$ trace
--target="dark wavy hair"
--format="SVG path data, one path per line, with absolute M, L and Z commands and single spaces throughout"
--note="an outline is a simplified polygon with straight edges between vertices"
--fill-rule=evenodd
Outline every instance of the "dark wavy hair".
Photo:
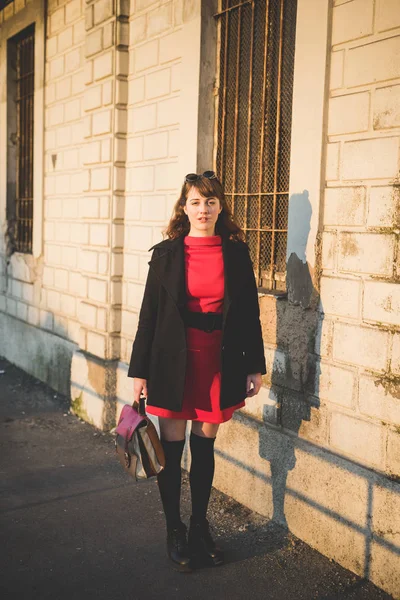
M 168 239 L 175 239 L 181 236 L 188 234 L 190 229 L 190 223 L 188 217 L 183 209 L 186 203 L 190 189 L 194 187 L 204 197 L 209 198 L 213 197 L 218 198 L 222 207 L 222 211 L 219 214 L 215 227 L 215 234 L 223 237 L 227 237 L 234 241 L 245 241 L 245 234 L 241 227 L 235 221 L 231 211 L 226 201 L 222 184 L 218 178 L 210 179 L 201 176 L 197 181 L 190 183 L 185 181 L 182 187 L 180 195 L 174 206 L 173 213 L 169 222 L 163 233 Z

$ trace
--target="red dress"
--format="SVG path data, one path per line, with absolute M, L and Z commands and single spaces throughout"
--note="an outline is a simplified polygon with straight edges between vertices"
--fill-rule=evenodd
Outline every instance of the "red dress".
M 187 362 L 184 395 L 182 410 L 178 412 L 153 406 L 147 406 L 146 411 L 151 414 L 163 417 L 213 423 L 221 423 L 230 419 L 235 410 L 245 406 L 244 401 L 234 406 L 221 410 L 220 403 L 221 371 L 220 357 L 222 330 L 215 330 L 210 333 L 194 328 L 186 327 L 187 351 Z M 222 312 L 224 295 L 224 269 L 222 249 L 222 241 L 220 236 L 211 236 L 203 237 L 185 236 L 184 240 L 187 305 L 188 311 L 201 312 Z

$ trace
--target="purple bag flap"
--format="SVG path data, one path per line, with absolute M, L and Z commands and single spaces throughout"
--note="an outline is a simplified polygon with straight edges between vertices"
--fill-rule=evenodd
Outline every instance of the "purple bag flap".
M 117 434 L 121 435 L 125 440 L 129 441 L 133 434 L 136 429 L 145 418 L 136 411 L 133 407 L 129 405 L 125 405 L 122 410 L 120 416 L 119 420 L 118 425 L 115 430 Z

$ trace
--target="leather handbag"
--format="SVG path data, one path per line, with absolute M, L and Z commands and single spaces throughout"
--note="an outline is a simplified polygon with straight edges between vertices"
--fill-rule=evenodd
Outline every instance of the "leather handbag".
M 165 455 L 156 428 L 145 412 L 144 403 L 144 397 L 141 397 L 139 405 L 135 400 L 132 406 L 126 404 L 122 409 L 116 430 L 115 447 L 118 458 L 126 472 L 133 477 L 136 481 L 149 478 L 157 475 L 165 466 Z

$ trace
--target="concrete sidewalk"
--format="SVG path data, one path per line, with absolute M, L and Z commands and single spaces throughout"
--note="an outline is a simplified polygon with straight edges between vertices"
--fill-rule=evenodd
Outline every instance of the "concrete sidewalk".
M 156 480 L 134 484 L 123 472 L 114 454 L 113 436 L 99 432 L 69 413 L 68 402 L 43 384 L 0 358 L 1 494 L 0 525 L 3 539 L 0 560 L 1 577 L 0 590 L 2 599 L 100 600 L 207 599 L 298 600 L 325 599 L 388 599 L 388 595 L 327 559 L 278 526 L 255 514 L 213 489 L 208 519 L 226 552 L 226 564 L 216 569 L 202 569 L 191 574 L 179 574 L 172 569 L 165 555 L 165 525 Z M 190 512 L 190 496 L 187 475 L 183 474 L 182 517 L 187 523 Z

